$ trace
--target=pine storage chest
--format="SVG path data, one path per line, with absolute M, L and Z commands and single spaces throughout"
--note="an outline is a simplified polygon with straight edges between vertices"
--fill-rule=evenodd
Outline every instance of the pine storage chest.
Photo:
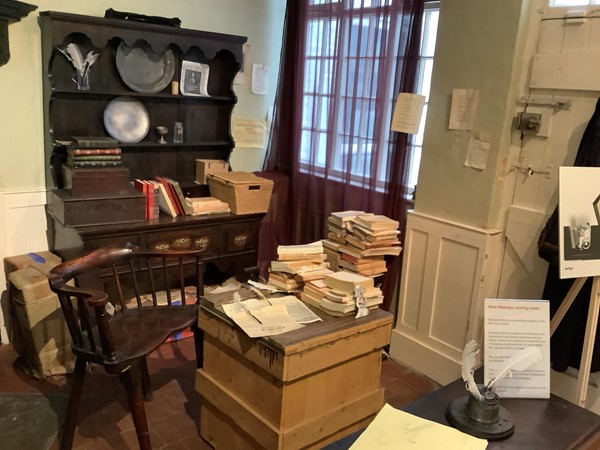
M 319 448 L 357 430 L 367 426 L 384 404 L 383 390 L 380 386 L 381 350 L 389 341 L 391 330 L 391 314 L 381 310 L 373 310 L 369 316 L 356 320 L 352 317 L 334 318 L 323 314 L 324 321 L 307 325 L 303 328 L 277 336 L 255 339 L 249 337 L 208 301 L 204 301 L 199 314 L 199 325 L 204 331 L 204 356 L 203 367 L 197 371 L 196 388 L 202 397 L 200 428 L 202 437 L 217 449 L 245 449 L 249 448 L 290 449 Z

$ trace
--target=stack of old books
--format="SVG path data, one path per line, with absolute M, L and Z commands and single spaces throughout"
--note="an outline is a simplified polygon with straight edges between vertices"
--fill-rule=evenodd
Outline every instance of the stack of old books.
M 230 209 L 229 204 L 223 201 L 213 197 L 195 197 L 193 198 L 187 198 L 186 201 L 188 205 L 192 208 L 192 215 L 203 215 L 225 213 L 229 213 Z
M 383 296 L 381 290 L 377 287 L 375 287 L 373 278 L 345 271 L 339 271 L 325 276 L 324 283 L 327 288 L 324 292 L 323 297 L 320 301 L 318 306 L 322 310 L 333 316 L 342 316 L 354 314 L 356 310 L 356 294 L 355 289 L 360 286 L 364 291 L 362 294 L 366 301 L 367 308 L 374 308 L 383 302 Z
M 352 220 L 359 215 L 369 214 L 363 211 L 347 210 L 349 211 L 333 212 L 328 218 L 328 228 L 327 239 L 322 240 L 325 252 L 327 256 L 327 261 L 332 269 L 337 271 L 340 267 L 340 255 L 339 246 L 346 243 L 346 237 L 351 230 Z
M 373 277 L 379 276 L 387 271 L 385 255 L 398 256 L 402 250 L 398 238 L 400 232 L 398 229 L 399 223 L 385 216 L 359 211 L 345 211 L 331 214 L 328 220 L 328 238 L 322 241 L 327 253 L 327 260 L 331 266 L 357 273 L 363 275 Z
M 325 256 L 322 243 L 318 241 L 310 244 L 300 245 L 278 246 L 277 251 L 278 259 L 271 262 L 268 283 L 274 286 L 287 291 L 294 291 L 299 290 L 309 281 L 322 279 L 327 274 L 332 272 L 325 261 Z

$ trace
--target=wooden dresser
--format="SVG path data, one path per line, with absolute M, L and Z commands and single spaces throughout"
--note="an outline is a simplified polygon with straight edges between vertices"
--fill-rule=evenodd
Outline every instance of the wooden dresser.
M 185 196 L 208 196 L 208 187 L 195 183 L 196 159 L 216 159 L 228 161 L 234 144 L 230 128 L 231 113 L 237 101 L 232 85 L 242 61 L 242 47 L 247 37 L 194 30 L 131 20 L 95 17 L 47 11 L 40 13 L 39 22 L 41 28 L 44 112 L 48 231 L 50 249 L 67 259 L 104 245 L 132 243 L 143 248 L 205 248 L 206 261 L 221 270 L 237 273 L 255 266 L 260 222 L 264 214 L 171 217 L 162 213 L 158 219 L 145 219 L 145 196 L 128 185 L 130 181 L 160 176 L 177 180 Z M 143 105 L 149 122 L 148 133 L 138 142 L 119 142 L 123 170 L 97 171 L 100 175 L 79 187 L 81 195 L 75 192 L 71 182 L 68 154 L 78 137 L 109 137 L 105 121 L 109 103 L 119 97 Z M 123 67 L 119 67 L 118 57 L 123 47 L 138 49 L 166 60 L 172 73 L 160 91 L 132 86 L 123 76 Z M 207 96 L 184 95 L 171 84 L 180 80 L 184 60 L 208 67 Z M 89 89 L 80 90 L 74 82 L 75 73 L 72 63 L 60 52 L 70 44 L 75 44 L 84 56 L 91 52 L 99 56 L 90 69 Z M 173 142 L 173 127 L 176 122 L 184 123 L 183 142 Z M 166 126 L 170 129 L 164 144 L 159 142 L 156 126 Z

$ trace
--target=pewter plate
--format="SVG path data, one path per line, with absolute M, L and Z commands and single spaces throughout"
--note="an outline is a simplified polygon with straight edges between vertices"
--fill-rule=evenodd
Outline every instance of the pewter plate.
M 111 137 L 123 143 L 139 143 L 147 134 L 150 126 L 149 113 L 143 104 L 139 101 L 131 97 L 121 96 L 110 101 L 106 107 L 103 116 L 105 128 Z
M 121 42 L 116 52 L 116 65 L 119 73 L 122 79 L 127 86 L 136 92 L 149 94 L 161 92 L 171 81 L 173 77 L 175 68 L 175 59 L 172 50 L 168 49 L 161 54 L 155 53 L 145 41 L 138 41 L 131 47 L 127 46 L 125 42 Z

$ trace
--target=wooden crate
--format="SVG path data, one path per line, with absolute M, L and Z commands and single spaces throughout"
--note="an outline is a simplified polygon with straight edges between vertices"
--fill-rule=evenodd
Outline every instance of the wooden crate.
M 288 449 L 319 448 L 367 425 L 381 408 L 384 402 L 383 389 L 379 386 L 381 366 L 381 348 L 388 344 L 391 331 L 391 315 L 376 309 L 366 318 L 357 320 L 350 318 L 327 318 L 325 322 L 310 324 L 302 329 L 269 338 L 253 339 L 215 313 L 203 308 L 200 313 L 199 326 L 205 331 L 204 350 L 204 367 L 197 372 L 196 389 L 203 396 L 200 423 L 202 437 L 217 449 L 243 449 L 247 448 Z

